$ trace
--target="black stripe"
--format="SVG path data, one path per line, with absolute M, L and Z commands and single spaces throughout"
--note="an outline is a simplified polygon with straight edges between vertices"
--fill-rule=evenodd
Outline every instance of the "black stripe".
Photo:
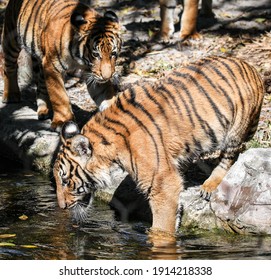
M 35 27 L 38 29 L 41 28 L 43 26 L 44 29 L 44 22 L 42 17 L 45 12 L 46 15 L 46 11 L 48 6 L 46 2 L 42 2 L 41 7 L 39 7 L 37 14 L 41 15 L 39 17 L 39 19 L 37 23 L 35 18 L 35 24 L 33 28 L 34 31 Z M 42 53 L 42 55 L 44 55 L 44 51 L 43 53 L 41 47 L 40 49 L 42 39 L 41 32 L 42 31 L 38 30 L 37 43 L 38 47 L 39 45 L 40 50 Z M 35 38 L 35 36 L 37 35 L 33 34 L 33 38 Z
M 200 88 L 204 89 L 204 94 L 209 97 L 208 98 L 209 102 L 211 102 L 211 105 L 214 109 L 218 118 L 218 119 L 224 128 L 228 126 L 230 122 L 221 112 L 219 109 L 219 108 L 208 94 L 206 90 L 202 87 Z M 213 89 L 217 89 L 216 85 L 212 82 L 212 81 L 201 69 L 193 67 L 192 68 L 188 67 L 188 69 L 189 69 L 196 72 L 196 73 L 201 75 L 211 86 Z M 234 108 L 232 100 L 230 98 L 226 93 L 218 84 L 218 87 L 222 90 L 223 94 L 226 98 L 228 103 L 229 104 L 232 111 L 233 111 Z M 217 71 L 216 74 L 218 74 L 220 78 L 224 78 L 223 77 L 220 71 L 217 70 L 216 66 L 212 68 L 216 68 Z M 222 124 L 222 123 L 224 119 L 224 124 Z
M 57 15 L 58 15 L 60 11 L 62 11 L 67 8 L 73 6 L 76 8 L 77 7 L 79 3 L 75 1 L 74 3 L 70 2 L 72 3 L 63 6 L 64 2 L 65 3 L 64 1 L 54 0 L 48 8 L 47 11 L 48 9 L 48 16 L 51 11 Z M 59 8 L 61 9 L 58 9 Z
M 27 22 L 25 26 L 23 40 L 24 45 L 27 46 L 27 37 L 29 30 L 27 29 L 31 28 L 30 22 L 31 22 L 33 16 L 33 12 L 38 12 L 36 11 L 35 10 L 36 7 L 39 3 L 39 1 L 36 1 L 33 6 L 32 8 L 32 12 L 30 16 L 28 18 Z M 32 40 L 33 42 L 33 37 Z M 33 26 L 32 27 L 33 29 Z
M 126 100 L 136 108 L 141 110 L 149 119 L 154 125 L 156 128 L 158 132 L 161 142 L 164 147 L 166 146 L 164 142 L 163 135 L 162 131 L 160 127 L 156 122 L 154 118 L 145 108 L 141 103 L 139 103 L 135 100 L 136 96 L 135 89 L 133 88 L 128 89 L 130 96 L 129 100 L 125 94 L 123 95 Z
M 189 99 L 190 103 L 192 107 L 192 111 L 196 116 L 196 117 L 198 120 L 201 127 L 207 135 L 212 134 L 211 128 L 209 124 L 200 116 L 198 112 L 193 99 L 189 90 L 188 89 L 180 79 L 176 80 L 172 78 L 170 78 L 171 83 L 175 83 L 176 85 L 176 87 L 181 87 L 182 89 L 182 94 L 186 94 Z M 217 137 L 213 138 L 214 143 L 217 143 Z
M 18 53 L 22 50 L 16 46 L 18 45 L 13 41 L 11 42 L 10 38 L 6 38 L 5 36 L 5 42 L 3 42 L 3 46 L 4 44 L 6 48 L 6 52 L 7 50 L 10 56 L 11 54 L 12 58 L 16 57 L 16 61 L 17 61 Z M 8 41 L 8 45 L 7 43 Z M 9 34 L 8 35 L 9 37 Z M 6 59 L 6 56 L 5 57 Z
M 12 56 L 14 55 L 9 54 L 7 57 L 7 55 L 3 56 L 5 57 L 5 65 L 6 67 L 10 67 L 14 69 L 15 69 L 14 66 L 15 63 L 17 63 L 17 57 Z
M 245 66 L 244 63 L 240 63 L 239 61 L 237 62 L 236 60 L 232 59 L 229 60 L 234 63 L 237 67 L 239 70 L 245 85 L 246 85 L 247 88 L 249 88 L 247 82 L 251 83 L 252 82 L 246 69 L 245 70 Z
M 138 169 L 137 164 L 133 157 L 133 155 L 130 144 L 128 141 L 126 136 L 112 127 L 113 126 L 109 126 L 104 123 L 103 122 L 103 126 L 107 129 L 112 131 L 117 135 L 121 137 L 124 141 L 125 145 L 129 152 L 130 156 L 130 165 L 132 170 L 135 175 L 136 181 L 138 178 Z M 128 131 L 129 135 L 130 133 L 125 125 L 121 124 L 119 121 L 115 121 L 105 116 L 105 121 L 119 125 L 120 125 L 126 129 L 126 133 Z
M 51 65 L 52 65 L 56 72 L 61 73 L 59 70 L 60 69 L 56 66 L 54 61 L 51 61 Z
M 157 93 L 158 94 L 162 96 L 163 98 L 167 100 L 167 103 L 171 108 L 174 111 L 173 105 L 172 107 L 169 102 L 171 100 L 174 106 L 178 113 L 182 114 L 181 108 L 180 108 L 178 103 L 175 97 L 170 91 L 170 90 L 166 88 L 166 86 L 161 84 L 158 88 Z
M 186 94 L 190 100 L 190 104 L 194 103 L 193 99 L 191 97 L 190 92 L 187 87 L 185 87 L 183 83 L 181 81 L 173 79 L 171 76 L 168 80 L 170 83 L 170 84 L 174 85 L 174 87 L 176 91 L 178 94 L 176 95 L 180 100 L 183 104 L 187 113 L 186 116 L 188 116 L 190 122 L 193 127 L 195 127 L 195 123 L 192 116 L 194 115 L 192 114 L 189 106 L 186 101 L 183 97 L 184 94 Z M 178 90 L 181 85 L 181 92 Z M 176 98 L 175 100 L 177 101 Z
M 17 22 L 17 26 L 18 26 L 22 25 L 21 21 L 24 16 L 24 15 L 28 10 L 29 8 L 27 7 L 33 3 L 31 1 L 27 1 L 23 10 L 20 11 L 19 16 Z M 17 5 L 16 1 L 14 1 L 14 5 L 16 3 Z
M 194 135 L 193 134 L 192 139 L 193 143 L 196 148 L 196 152 L 198 149 L 198 151 L 203 152 L 204 150 L 201 144 L 201 142 L 196 139 Z
M 168 122 L 168 117 L 164 109 L 160 103 L 158 101 L 150 92 L 145 85 L 142 85 L 142 87 L 140 87 L 144 90 L 143 91 L 148 98 L 157 106 L 160 112 L 165 118 Z M 154 90 L 153 88 L 152 90 Z
M 159 150 L 156 142 L 155 139 L 151 133 L 148 129 L 143 123 L 143 122 L 138 119 L 133 113 L 129 111 L 124 108 L 121 102 L 121 100 L 118 96 L 116 104 L 119 109 L 125 114 L 129 116 L 137 123 L 139 127 L 147 133 L 152 140 L 153 143 L 155 147 L 157 160 L 158 166 L 156 167 L 158 167 L 160 163 L 160 159 Z M 125 94 L 121 95 L 124 96 L 124 95 Z
M 255 83 L 257 87 L 259 87 L 259 83 L 261 83 L 260 78 L 259 80 L 258 72 L 257 74 L 256 70 L 246 63 L 242 63 L 241 66 L 244 72 L 245 72 L 246 78 L 245 84 L 253 97 L 254 97 L 254 101 L 255 103 L 259 104 L 258 103 L 258 99 L 259 95 L 257 94 L 256 96 L 254 93 L 253 86 L 251 84 L 253 82 Z M 249 68 L 251 75 L 247 72 L 247 68 Z M 253 77 L 252 81 L 250 77 L 252 75 Z M 255 97 L 257 100 L 256 102 L 255 101 Z M 249 85 L 250 83 L 250 86 L 247 85 Z
M 229 121 L 227 119 L 223 125 L 223 119 L 225 119 L 225 118 L 208 93 L 198 80 L 192 75 L 188 73 L 175 72 L 175 75 L 178 77 L 182 77 L 185 79 L 191 80 L 197 88 L 199 92 L 199 93 L 203 93 L 207 99 L 217 118 L 221 125 L 221 126 L 225 128 Z M 191 66 L 187 66 L 186 68 L 193 72 L 198 74 L 205 78 L 206 77 L 204 73 L 201 72 L 199 68 L 192 65 Z
M 226 58 L 223 59 L 226 60 L 226 64 L 222 59 L 217 58 L 219 57 L 214 57 L 215 60 L 223 65 L 232 78 L 232 80 L 234 84 L 238 91 L 241 103 L 242 108 L 244 111 L 245 104 L 241 91 L 240 87 L 239 86 L 236 81 L 236 78 L 234 73 L 228 64 Z M 234 64 L 240 69 L 240 64 L 233 60 L 229 60 Z
M 68 70 L 68 68 L 64 63 L 62 60 L 63 59 L 62 54 L 62 43 L 63 37 L 61 37 L 59 43 L 59 45 L 55 44 L 58 42 L 56 41 L 55 40 L 54 46 L 57 56 L 58 61 L 60 65 L 64 71 Z M 62 26 L 62 28 L 61 35 L 63 32 L 64 26 Z
M 227 78 L 216 66 L 217 65 L 209 64 L 205 66 L 205 67 L 211 71 L 215 72 L 215 74 L 219 76 L 219 78 L 223 80 L 231 89 L 233 92 L 233 89 Z M 228 104 L 230 108 L 233 112 L 235 111 L 234 104 L 228 94 L 224 88 L 223 88 L 218 84 L 213 84 L 212 82 L 212 85 L 213 87 L 218 89 L 219 93 L 220 91 L 226 99 Z
M 71 35 L 72 37 L 71 41 L 70 39 L 68 50 L 69 48 L 69 52 L 73 60 L 75 59 L 75 57 L 73 53 L 73 48 L 74 44 L 73 41 L 74 37 L 73 39 L 74 34 Z
M 101 142 L 105 145 L 109 145 L 110 143 L 110 142 L 103 134 L 98 131 L 94 129 L 89 129 L 88 132 L 92 133 L 99 137 L 100 139 L 101 137 Z
M 125 130 L 128 135 L 130 135 L 130 132 L 126 125 L 124 125 L 121 121 L 117 120 L 115 120 L 106 116 L 104 116 L 104 119 L 108 122 L 112 123 L 121 127 Z

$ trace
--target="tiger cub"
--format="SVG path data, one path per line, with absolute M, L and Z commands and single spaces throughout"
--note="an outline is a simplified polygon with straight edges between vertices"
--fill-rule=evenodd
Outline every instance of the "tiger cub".
M 196 28 L 198 12 L 198 8 L 199 0 L 183 0 L 183 12 L 181 20 L 181 29 L 180 36 L 181 42 L 190 37 L 196 39 L 200 38 L 200 35 L 196 32 Z M 174 11 L 178 0 L 159 0 L 160 6 L 161 25 L 160 36 L 164 41 L 168 41 L 172 36 L 174 32 Z M 212 16 L 212 0 L 202 0 L 202 13 L 207 16 Z
M 217 187 L 233 163 L 243 147 L 243 143 L 251 139 L 257 129 L 264 93 L 264 89 L 262 81 L 256 70 L 245 62 L 236 58 L 208 57 L 172 72 L 168 77 L 154 85 L 150 84 L 135 85 L 119 94 L 112 105 L 105 110 L 94 115 L 85 125 L 80 133 L 75 124 L 71 122 L 64 125 L 62 132 L 62 146 L 54 165 L 53 171 L 56 181 L 58 202 L 61 208 L 69 208 L 78 211 L 84 207 L 88 208 L 89 197 L 98 189 L 110 186 L 115 179 L 115 174 L 129 174 L 137 184 L 138 188 L 145 194 L 149 201 L 153 217 L 152 229 L 157 229 L 171 233 L 175 232 L 176 218 L 179 206 L 179 197 L 183 189 L 183 182 L 182 171 L 187 167 L 187 162 L 202 157 L 207 154 L 219 153 L 219 163 L 202 186 L 203 195 L 208 198 Z
M 21 48 L 25 48 L 27 52 L 31 54 L 34 60 L 38 60 L 40 70 L 37 91 L 37 111 L 39 119 L 47 118 L 51 107 L 53 111 L 52 128 L 56 128 L 65 122 L 74 118 L 67 93 L 64 86 L 63 75 L 73 69 L 84 70 L 87 84 L 94 84 L 94 89 L 90 94 L 98 106 L 115 95 L 114 86 L 112 82 L 115 75 L 115 63 L 121 48 L 120 27 L 116 14 L 110 11 L 101 16 L 94 10 L 75 0 L 10 0 L 6 9 L 2 43 L 4 59 L 4 84 L 3 102 L 7 103 L 20 101 L 20 91 L 17 80 L 17 61 Z M 96 92 L 102 92 L 102 96 Z

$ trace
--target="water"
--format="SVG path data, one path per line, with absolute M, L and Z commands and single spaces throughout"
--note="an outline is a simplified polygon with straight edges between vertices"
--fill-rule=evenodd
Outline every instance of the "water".
M 106 203 L 95 201 L 90 219 L 83 225 L 79 226 L 73 223 L 68 211 L 61 210 L 57 204 L 55 190 L 49 178 L 41 176 L 33 172 L 27 172 L 17 168 L 0 166 L 0 259 L 37 259 L 41 260 L 46 259 L 130 259 L 271 259 L 271 237 L 263 236 L 243 236 L 221 233 L 181 233 L 177 240 L 177 245 L 155 248 L 149 243 L 145 230 L 149 226 L 137 221 L 125 223 L 117 220 L 115 213 Z

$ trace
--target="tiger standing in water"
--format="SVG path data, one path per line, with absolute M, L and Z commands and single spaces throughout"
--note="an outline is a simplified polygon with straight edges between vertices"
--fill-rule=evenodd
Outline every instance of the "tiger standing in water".
M 57 189 L 58 204 L 62 208 L 69 208 L 75 212 L 75 216 L 84 217 L 90 207 L 93 195 L 96 189 L 102 189 L 113 184 L 115 178 L 114 174 L 123 173 L 123 177 L 128 173 L 136 183 L 139 190 L 144 193 L 149 201 L 153 216 L 152 231 L 158 230 L 172 234 L 175 232 L 179 206 L 179 198 L 183 189 L 183 181 L 182 172 L 189 162 L 208 154 L 219 154 L 219 163 L 202 186 L 202 193 L 205 198 L 209 199 L 211 194 L 217 187 L 243 148 L 243 143 L 251 139 L 257 129 L 264 93 L 263 83 L 257 71 L 245 62 L 236 58 L 208 57 L 197 62 L 173 71 L 168 77 L 153 85 L 149 83 L 132 86 L 117 96 L 113 104 L 105 110 L 96 114 L 86 123 L 81 132 L 75 124 L 71 122 L 64 125 L 62 132 L 62 144 L 53 168 Z
M 85 73 L 87 83 L 93 85 L 94 90 L 90 91 L 91 96 L 98 106 L 106 107 L 115 93 L 113 82 L 115 75 L 115 63 L 121 48 L 120 27 L 116 14 L 110 11 L 101 16 L 94 10 L 75 0 L 10 0 L 6 8 L 5 18 L 2 41 L 4 60 L 4 84 L 3 103 L 20 102 L 20 91 L 17 79 L 18 66 L 17 62 L 20 51 L 23 47 L 39 64 L 39 75 L 37 91 L 38 119 L 48 118 L 50 109 L 53 109 L 52 129 L 59 127 L 65 122 L 74 119 L 69 99 L 64 86 L 63 75 L 68 71 L 82 69 Z
M 201 36 L 196 32 L 196 27 L 198 14 L 198 10 L 199 0 L 182 0 L 183 7 L 183 11 L 181 19 L 181 23 L 180 40 L 183 41 L 188 38 L 198 39 Z M 178 1 L 176 0 L 159 0 L 160 6 L 161 25 L 160 36 L 164 41 L 168 41 L 172 36 L 174 32 L 174 11 Z M 208 16 L 212 16 L 212 0 L 202 0 L 202 6 L 201 10 L 204 15 Z

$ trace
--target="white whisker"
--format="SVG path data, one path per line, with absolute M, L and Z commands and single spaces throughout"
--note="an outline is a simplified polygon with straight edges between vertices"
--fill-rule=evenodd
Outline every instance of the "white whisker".
M 88 205 L 83 204 L 79 203 L 76 203 L 72 209 L 72 211 L 73 219 L 78 223 L 82 223 L 86 222 L 89 217 L 89 209 L 92 208 Z

